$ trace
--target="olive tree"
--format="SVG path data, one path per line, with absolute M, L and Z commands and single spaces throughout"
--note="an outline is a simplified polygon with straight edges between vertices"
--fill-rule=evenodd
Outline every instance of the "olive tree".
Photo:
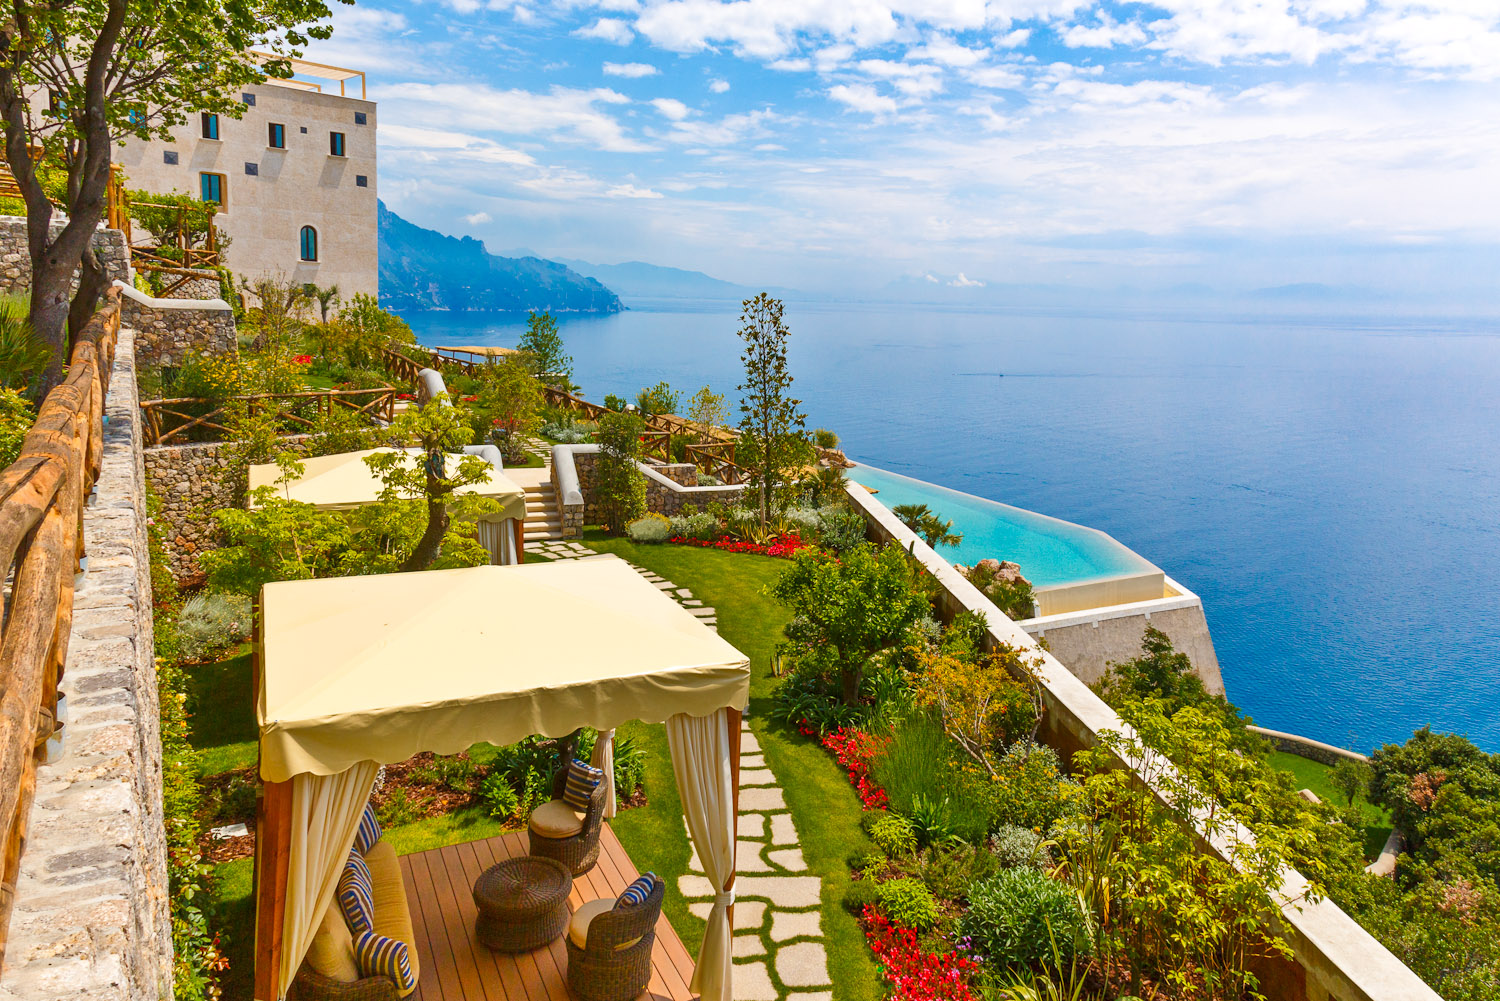
M 38 336 L 53 349 L 43 386 L 59 382 L 66 357 L 66 326 L 76 335 L 87 321 L 108 281 L 92 247 L 92 238 L 104 212 L 114 147 L 126 138 L 170 140 L 170 130 L 198 111 L 241 117 L 240 91 L 271 76 L 290 77 L 290 61 L 311 38 L 329 38 L 329 4 L 316 0 L 11 0 L 0 23 L 0 118 L 4 124 L 6 157 L 26 205 L 28 247 L 32 273 L 31 322 Z M 66 176 L 62 202 L 67 221 L 53 232 L 54 210 L 42 180 L 46 162 L 60 164 Z M 78 291 L 69 298 L 75 272 L 80 277 Z

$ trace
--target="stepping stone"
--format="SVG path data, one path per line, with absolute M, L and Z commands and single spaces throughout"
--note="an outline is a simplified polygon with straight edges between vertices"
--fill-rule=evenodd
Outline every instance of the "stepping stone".
M 712 618 L 716 617 L 715 609 L 704 607 L 693 607 L 688 609 L 692 615 L 702 618 Z
M 711 897 L 716 895 L 714 888 L 706 877 L 699 875 L 684 875 L 679 878 L 679 889 L 684 898 L 692 898 Z
M 790 848 L 773 851 L 767 854 L 770 861 L 789 871 L 805 871 L 807 868 L 801 848 Z
M 771 868 L 761 855 L 763 843 L 750 841 L 737 841 L 736 868 L 738 872 L 771 872 Z M 704 871 L 695 847 L 690 855 L 689 866 L 694 873 L 700 873 Z
M 780 787 L 742 789 L 739 798 L 739 808 L 741 812 L 768 811 L 786 810 L 787 808 Z
M 805 912 L 773 912 L 770 934 L 773 941 L 779 942 L 800 937 L 817 937 L 821 935 L 820 925 L 821 914 L 818 910 Z
M 787 1001 L 832 1001 L 833 996 L 831 991 L 824 991 L 820 992 L 805 992 L 793 993 L 789 995 Z
M 701 606 L 702 602 L 698 599 L 685 599 L 679 602 L 682 605 L 689 608 Z
M 738 824 L 738 833 L 741 838 L 763 838 L 765 833 L 765 814 L 750 814 L 739 817 Z
M 670 582 L 658 580 L 652 582 L 658 589 L 667 592 L 672 591 L 674 586 Z
M 677 596 L 684 599 L 689 599 L 693 598 L 693 594 L 690 589 L 685 588 L 677 589 Z
M 821 986 L 829 983 L 825 950 L 821 943 L 807 942 L 784 947 L 777 952 L 775 959 L 777 973 L 782 982 L 790 987 L 807 986 Z
M 769 769 L 755 769 L 751 770 L 742 770 L 740 774 L 740 781 L 742 786 L 767 786 L 777 783 L 774 775 Z
M 798 840 L 791 814 L 778 814 L 770 817 L 771 827 L 771 840 L 773 844 L 782 845 L 796 845 Z
M 766 903 L 758 901 L 739 901 L 735 903 L 734 923 L 736 931 L 746 931 L 758 929 L 763 924 L 766 911 Z M 698 918 L 706 921 L 712 909 L 712 904 L 707 901 L 689 904 L 689 911 Z
M 746 769 L 761 768 L 765 767 L 764 758 L 758 754 L 756 755 L 742 755 L 740 763 L 742 769 Z
M 741 749 L 742 753 L 754 753 L 760 751 L 760 746 L 754 734 L 750 732 L 747 726 L 741 740 Z
M 798 909 L 819 906 L 821 897 L 821 880 L 814 876 L 776 876 L 741 876 L 737 878 L 734 889 L 737 896 L 761 898 L 768 899 L 774 907 L 789 909 Z M 712 889 L 707 878 L 682 876 L 681 883 L 694 878 L 701 883 L 702 891 L 690 894 L 685 887 L 682 895 L 700 897 L 712 895 Z
M 735 935 L 732 940 L 732 955 L 736 958 L 760 956 L 765 954 L 765 948 L 758 934 Z
M 732 1001 L 777 1001 L 778 993 L 771 981 L 764 962 L 735 963 L 732 974 Z

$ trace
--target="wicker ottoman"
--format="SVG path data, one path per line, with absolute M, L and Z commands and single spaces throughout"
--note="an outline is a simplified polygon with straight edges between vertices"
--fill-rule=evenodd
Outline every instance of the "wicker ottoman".
M 492 950 L 507 952 L 525 952 L 547 945 L 564 934 L 569 918 L 567 901 L 572 885 L 572 875 L 565 865 L 550 858 L 526 856 L 506 860 L 482 872 L 473 889 L 473 898 L 478 911 L 476 930 L 479 941 Z

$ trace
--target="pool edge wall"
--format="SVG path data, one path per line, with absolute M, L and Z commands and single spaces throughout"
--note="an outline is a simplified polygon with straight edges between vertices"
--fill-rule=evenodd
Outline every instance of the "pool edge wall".
M 1255 963 L 1267 1001 L 1442 1001 L 1439 995 L 1331 900 L 1307 901 L 1308 881 L 1296 870 L 1286 869 L 1279 907 L 1280 932 L 1293 952 L 1289 959 L 1276 954 Z M 1005 617 L 984 595 L 905 526 L 867 490 L 851 481 L 845 494 L 866 519 L 871 539 L 895 542 L 923 563 L 939 584 L 938 600 L 944 619 L 966 609 L 986 614 L 991 642 L 1037 651 L 1040 657 L 1038 673 L 1046 714 L 1040 739 L 1068 757 L 1079 748 L 1096 745 L 1102 732 L 1129 733 L 1132 729 L 1049 650 L 1042 649 L 1021 625 Z M 1236 841 L 1253 843 L 1254 835 L 1236 823 L 1228 831 L 1206 837 L 1196 831 L 1200 850 L 1234 865 Z M 1166 797 L 1150 780 L 1138 761 L 1121 761 L 1164 801 Z M 1155 761 L 1150 770 L 1172 767 Z M 1154 624 L 1161 614 L 1153 611 L 1149 618 Z

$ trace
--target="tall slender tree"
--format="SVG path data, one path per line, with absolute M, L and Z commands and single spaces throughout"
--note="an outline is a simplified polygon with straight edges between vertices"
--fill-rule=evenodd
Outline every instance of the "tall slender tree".
M 200 110 L 239 118 L 245 108 L 238 98 L 244 86 L 292 74 L 289 62 L 311 38 L 329 38 L 329 5 L 323 0 L 10 0 L 0 22 L 0 113 L 5 135 L 5 154 L 26 206 L 28 246 L 32 269 L 31 324 L 54 352 L 43 383 L 56 384 L 66 358 L 67 327 L 77 334 L 92 313 L 108 279 L 91 243 L 105 209 L 114 146 L 126 137 L 170 139 L 170 129 Z M 61 202 L 67 221 L 57 227 L 43 176 L 54 167 L 64 174 Z M 80 280 L 76 295 L 71 292 L 75 272 Z
M 801 401 L 790 396 L 793 379 L 787 363 L 788 330 L 783 321 L 783 302 L 763 293 L 743 302 L 739 335 L 746 344 L 742 356 L 746 380 L 737 387 L 741 393 L 741 443 L 757 494 L 758 513 L 763 527 L 768 522 L 777 488 L 786 480 L 789 470 L 810 456 Z

